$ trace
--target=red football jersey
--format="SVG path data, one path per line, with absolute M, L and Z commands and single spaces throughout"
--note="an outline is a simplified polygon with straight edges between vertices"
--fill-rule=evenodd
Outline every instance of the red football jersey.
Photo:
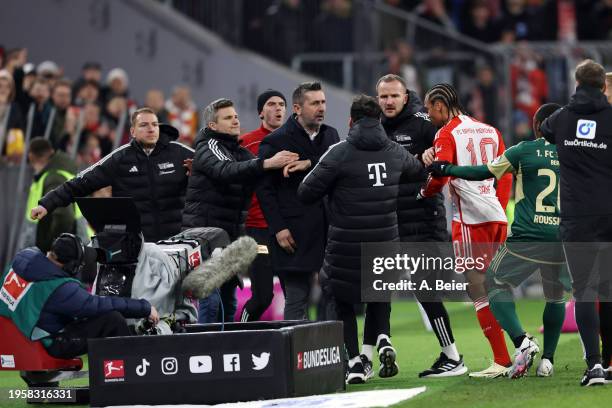
M 508 223 L 504 210 L 509 198 L 512 181 L 512 176 L 508 174 L 500 179 L 495 187 L 495 178 L 479 181 L 470 181 L 452 177 L 436 178 L 429 178 L 423 193 L 425 197 L 431 196 L 440 191 L 445 184 L 450 181 L 449 186 L 453 207 L 453 221 L 469 225 L 474 225 L 493 222 L 498 223 Z M 435 160 L 447 161 L 459 166 L 474 165 L 483 165 L 493 160 L 505 151 L 505 147 L 501 133 L 495 128 L 463 114 L 454 118 L 446 125 L 439 130 L 434 141 L 436 156 Z

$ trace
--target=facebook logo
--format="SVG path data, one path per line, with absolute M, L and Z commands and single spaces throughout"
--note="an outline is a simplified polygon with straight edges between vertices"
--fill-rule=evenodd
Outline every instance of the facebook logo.
M 577 123 L 576 133 L 576 137 L 582 139 L 593 139 L 595 138 L 597 122 L 589 120 L 580 119 Z
M 387 178 L 386 169 L 386 163 L 373 163 L 367 164 L 368 171 L 370 180 L 375 180 L 374 186 L 385 186 L 382 182 L 383 179 Z M 374 173 L 371 173 L 372 168 L 374 171 Z
M 239 354 L 224 354 L 223 356 L 224 370 L 226 372 L 235 372 L 240 371 L 240 358 Z

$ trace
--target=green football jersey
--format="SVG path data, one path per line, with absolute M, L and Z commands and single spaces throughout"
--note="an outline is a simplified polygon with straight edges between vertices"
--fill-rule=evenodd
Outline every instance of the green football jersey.
M 506 150 L 503 154 L 487 165 L 490 172 L 499 179 L 503 174 L 511 172 L 516 174 L 515 191 L 515 204 L 514 219 L 507 241 L 540 242 L 552 242 L 559 241 L 559 184 L 560 172 L 556 146 L 547 142 L 542 138 L 532 141 L 522 142 Z

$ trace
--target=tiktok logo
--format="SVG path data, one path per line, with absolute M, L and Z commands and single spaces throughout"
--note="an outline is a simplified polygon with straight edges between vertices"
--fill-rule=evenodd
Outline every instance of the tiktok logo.
M 386 163 L 372 163 L 367 165 L 370 180 L 376 180 L 374 186 L 384 186 L 382 180 L 387 178 L 386 169 Z M 371 173 L 371 169 L 374 169 L 374 174 Z
M 147 369 L 150 365 L 150 363 L 145 359 L 147 358 L 143 358 L 141 364 L 137 366 L 136 370 L 136 374 L 141 377 L 146 375 L 147 373 Z

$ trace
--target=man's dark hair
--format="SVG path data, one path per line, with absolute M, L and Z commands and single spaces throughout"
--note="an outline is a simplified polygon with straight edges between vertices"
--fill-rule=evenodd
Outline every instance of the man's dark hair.
M 408 89 L 406 81 L 400 76 L 395 74 L 388 74 L 383 76 L 377 81 L 375 90 L 378 92 L 378 89 L 381 83 L 388 83 L 397 81 L 398 82 L 402 85 L 406 92 L 408 92 Z
M 66 79 L 60 79 L 54 83 L 52 90 L 51 89 L 52 93 L 58 88 L 61 87 L 66 87 L 70 89 L 72 91 L 72 82 Z
M 91 69 L 101 71 L 101 65 L 99 62 L 93 61 L 87 61 L 89 62 L 85 62 L 82 67 L 82 71 L 89 70 Z
M 46 79 L 42 77 L 38 76 L 36 76 L 32 82 L 31 88 L 32 87 L 36 84 L 41 84 L 50 88 L 49 81 Z
M 94 87 L 99 90 L 100 88 L 100 86 L 96 81 L 92 80 L 86 80 L 79 84 L 77 91 L 77 93 L 84 88 L 89 86 Z
M 548 103 L 540 106 L 534 116 L 534 121 L 540 124 L 547 118 L 551 115 L 556 111 L 562 107 L 558 104 L 554 103 Z
M 292 104 L 303 105 L 304 101 L 304 96 L 307 92 L 314 91 L 322 91 L 322 86 L 320 82 L 304 82 L 299 85 L 294 91 L 292 95 Z
M 217 113 L 220 109 L 234 106 L 234 103 L 230 100 L 225 98 L 221 98 L 212 102 L 204 108 L 203 115 L 205 126 L 208 126 L 208 123 L 217 123 Z
M 425 100 L 433 104 L 434 102 L 439 100 L 441 102 L 447 107 L 449 111 L 458 114 L 464 113 L 465 110 L 460 103 L 458 93 L 452 85 L 443 83 L 442 84 L 438 84 L 431 88 L 427 93 L 425 97 Z
M 48 156 L 53 153 L 53 148 L 51 144 L 48 140 L 43 137 L 35 137 L 30 141 L 29 152 L 30 153 L 37 158 L 40 158 Z
M 586 59 L 576 66 L 575 81 L 580 85 L 584 85 L 600 89 L 604 88 L 606 77 L 606 72 L 602 65 L 590 59 Z
M 381 109 L 375 98 L 364 94 L 354 97 L 350 110 L 350 116 L 352 121 L 356 122 L 361 119 L 366 117 L 379 119 L 382 113 Z
M 144 108 L 137 109 L 131 116 L 131 125 L 133 128 L 136 124 L 137 119 L 139 114 L 147 113 L 156 115 L 156 114 L 152 109 L 147 107 L 142 107 Z

